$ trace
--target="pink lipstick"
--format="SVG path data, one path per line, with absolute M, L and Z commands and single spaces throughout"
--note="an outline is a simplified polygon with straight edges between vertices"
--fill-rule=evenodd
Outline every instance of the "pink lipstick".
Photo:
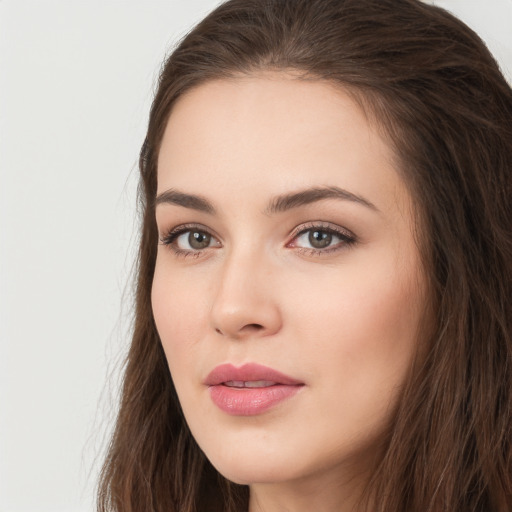
M 304 384 L 271 368 L 254 363 L 249 363 L 237 368 L 230 364 L 223 364 L 215 368 L 207 377 L 203 383 L 209 387 L 211 399 L 222 411 L 232 415 L 248 416 L 262 413 L 298 392 Z

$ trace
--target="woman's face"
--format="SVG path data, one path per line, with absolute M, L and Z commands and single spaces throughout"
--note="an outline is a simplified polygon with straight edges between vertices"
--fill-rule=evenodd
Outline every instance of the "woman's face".
M 349 96 L 325 82 L 301 81 L 283 74 L 264 74 L 254 77 L 209 82 L 187 93 L 176 103 L 164 135 L 158 162 L 158 187 L 156 215 L 160 239 L 152 292 L 154 317 L 186 420 L 201 449 L 221 473 L 234 482 L 256 484 L 303 482 L 308 478 L 338 478 L 369 461 L 389 418 L 413 358 L 424 301 L 425 289 L 418 249 L 413 238 L 413 203 L 393 164 L 392 151 Z

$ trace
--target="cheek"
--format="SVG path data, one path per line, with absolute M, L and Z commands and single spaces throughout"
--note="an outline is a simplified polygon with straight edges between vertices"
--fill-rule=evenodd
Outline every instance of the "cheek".
M 164 264 L 160 264 L 157 259 L 151 294 L 152 306 L 155 322 L 166 356 L 172 376 L 178 375 L 185 365 L 190 368 L 188 361 L 193 361 L 196 353 L 199 348 L 200 333 L 204 331 L 207 317 L 199 312 L 207 308 L 205 296 L 192 281 L 176 272 L 171 272 Z
M 417 265 L 399 265 L 393 254 L 383 254 L 377 259 L 372 256 L 372 265 L 368 264 L 363 255 L 358 254 L 358 262 L 339 269 L 332 269 L 328 278 L 317 277 L 318 286 L 312 287 L 310 278 L 298 284 L 297 289 L 291 289 L 289 295 L 295 298 L 287 313 L 296 319 L 296 331 L 294 337 L 301 341 L 305 357 L 309 358 L 311 371 L 322 373 L 311 377 L 331 380 L 333 385 L 344 385 L 343 390 L 349 390 L 362 397 L 365 392 L 370 396 L 375 395 L 380 400 L 382 396 L 392 392 L 402 381 L 409 366 L 416 348 L 424 294 L 417 278 Z

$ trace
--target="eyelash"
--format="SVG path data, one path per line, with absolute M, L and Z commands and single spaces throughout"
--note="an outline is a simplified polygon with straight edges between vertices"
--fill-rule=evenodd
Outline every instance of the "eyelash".
M 321 249 L 310 247 L 296 247 L 299 252 L 308 256 L 319 256 L 339 251 L 350 247 L 357 242 L 356 236 L 348 230 L 325 222 L 311 222 L 299 226 L 291 233 L 291 242 L 287 243 L 286 247 L 295 247 L 291 244 L 301 236 L 306 234 L 309 232 L 317 231 L 331 235 L 332 235 L 340 239 L 340 242 L 328 247 Z
M 175 243 L 178 237 L 188 232 L 194 232 L 204 233 L 216 239 L 217 237 L 211 233 L 211 231 L 204 226 L 197 224 L 184 224 L 171 229 L 168 233 L 160 237 L 160 243 L 165 246 L 169 246 L 175 255 L 183 258 L 190 257 L 195 258 L 200 257 L 205 250 L 192 250 L 180 249 Z
M 334 236 L 340 239 L 340 242 L 331 247 L 329 246 L 322 249 L 310 247 L 299 247 L 295 246 L 299 252 L 308 256 L 319 256 L 349 248 L 357 242 L 357 238 L 351 231 L 323 222 L 311 222 L 299 226 L 295 228 L 291 235 L 291 241 L 286 244 L 286 247 L 294 247 L 293 243 L 300 237 L 314 230 Z M 189 232 L 197 232 L 206 234 L 215 239 L 219 239 L 207 228 L 199 224 L 186 224 L 175 227 L 160 237 L 160 243 L 165 246 L 169 246 L 175 255 L 179 257 L 190 257 L 197 258 L 201 256 L 207 248 L 200 250 L 196 250 L 180 249 L 176 244 L 176 240 L 182 235 Z

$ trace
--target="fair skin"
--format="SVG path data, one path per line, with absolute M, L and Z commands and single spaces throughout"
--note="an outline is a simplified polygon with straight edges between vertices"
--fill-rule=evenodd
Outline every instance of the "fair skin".
M 360 489 L 375 463 L 377 448 L 413 359 L 424 302 L 425 286 L 413 230 L 412 201 L 395 168 L 392 151 L 350 96 L 323 81 L 303 81 L 283 73 L 263 73 L 254 76 L 208 82 L 180 97 L 171 114 L 159 153 L 156 217 L 160 239 L 152 292 L 154 316 L 184 414 L 194 437 L 213 465 L 228 479 L 250 486 L 250 512 L 295 511 L 352 511 Z M 242 414 L 228 413 L 215 403 L 205 379 L 216 366 L 228 363 L 237 368 L 251 362 L 275 369 L 300 383 L 295 393 L 265 410 Z M 311 189 L 316 190 L 290 200 L 275 200 Z

